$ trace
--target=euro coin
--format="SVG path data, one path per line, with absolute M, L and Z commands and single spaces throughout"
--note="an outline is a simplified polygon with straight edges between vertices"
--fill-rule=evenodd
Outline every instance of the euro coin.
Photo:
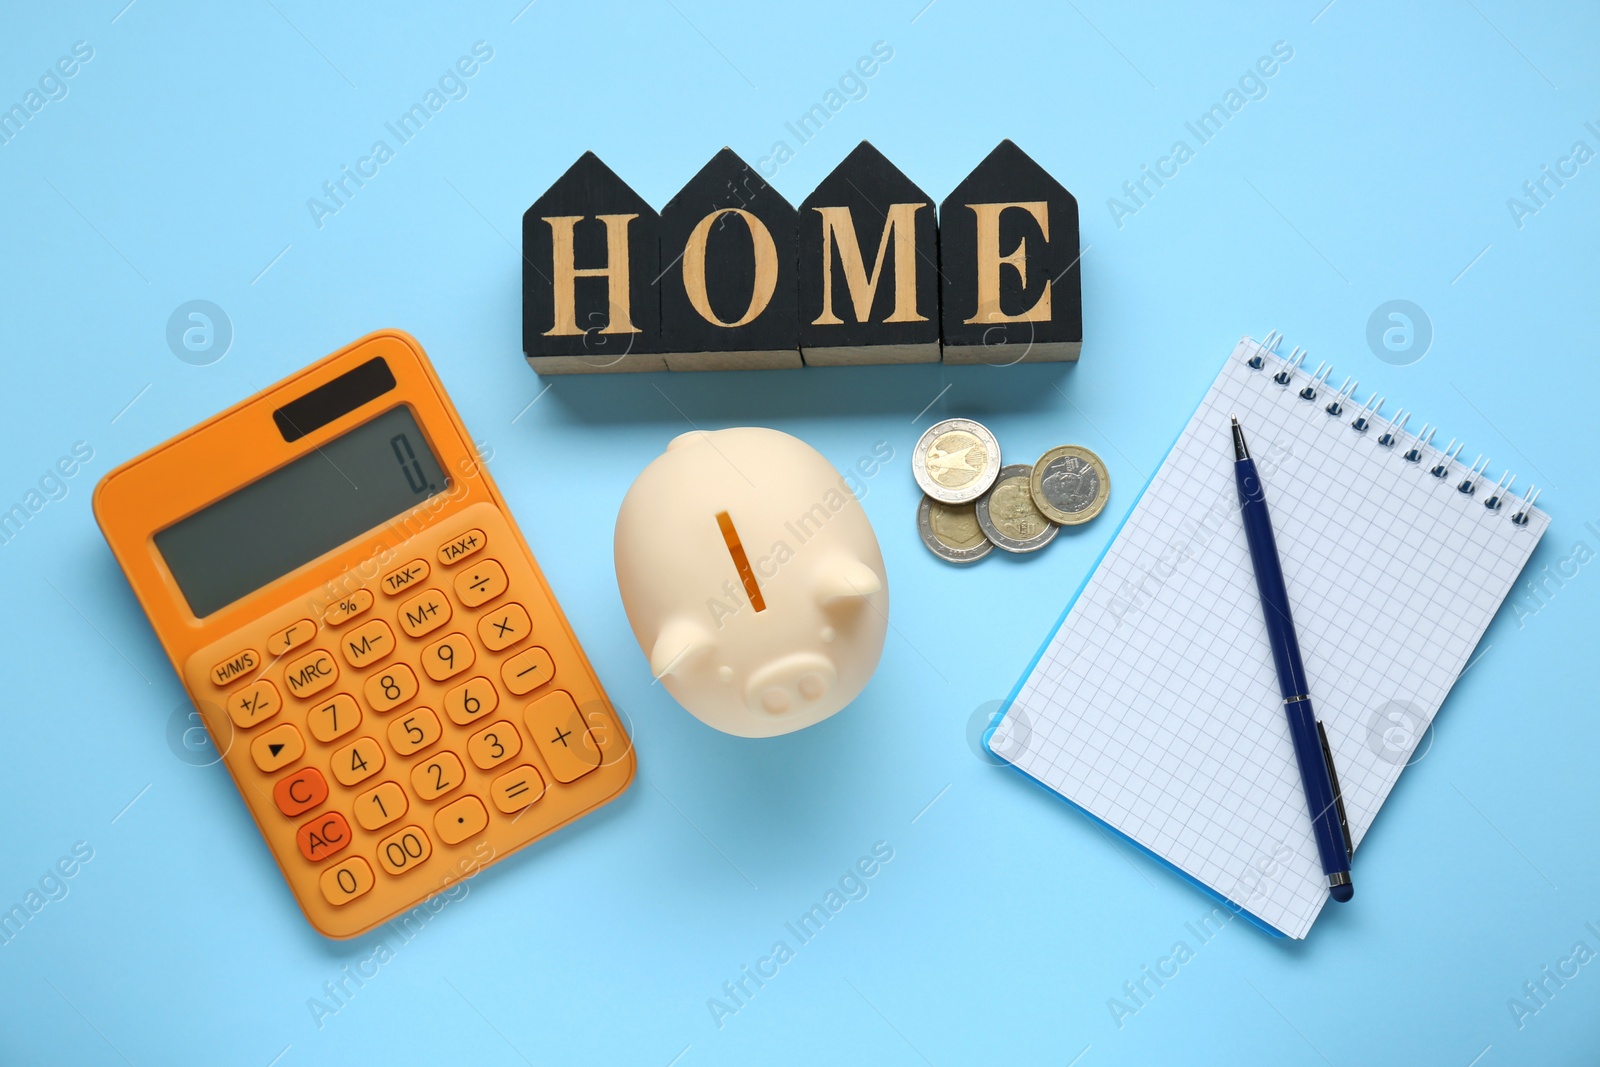
M 1016 554 L 1037 551 L 1054 539 L 1060 529 L 1034 503 L 1030 487 L 1033 468 L 1025 464 L 1004 466 L 991 489 L 977 501 L 975 511 L 978 523 L 989 540 L 1002 549 Z
M 917 522 L 922 541 L 931 552 L 948 562 L 962 564 L 974 562 L 987 556 L 994 548 L 977 522 L 974 503 L 950 506 L 924 495 L 919 506 Z
M 1107 468 L 1095 453 L 1079 446 L 1065 445 L 1047 450 L 1032 467 L 1029 485 L 1032 498 L 1039 510 L 1054 523 L 1065 525 L 1078 525 L 1091 520 L 1103 510 L 1109 495 L 1110 482 Z
M 912 454 L 913 474 L 919 487 L 936 501 L 948 504 L 964 504 L 975 500 L 992 486 L 1002 464 L 998 440 L 985 426 L 968 419 L 948 419 L 935 424 L 921 436 Z

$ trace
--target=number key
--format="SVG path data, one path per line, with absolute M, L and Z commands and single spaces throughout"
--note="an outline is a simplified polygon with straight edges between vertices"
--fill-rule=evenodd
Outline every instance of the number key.
M 335 752 L 330 761 L 330 768 L 336 779 L 345 786 L 352 786 L 381 771 L 385 761 L 383 750 L 375 739 L 369 736 L 363 736 Z
M 467 751 L 473 763 L 482 770 L 489 770 L 518 754 L 522 743 L 517 727 L 508 721 L 499 721 L 468 738 Z
M 393 664 L 386 670 L 367 679 L 364 690 L 368 705 L 380 713 L 391 710 L 416 695 L 419 683 L 413 671 L 403 664 Z
M 461 784 L 465 776 L 465 770 L 459 759 L 452 753 L 445 751 L 437 754 L 427 762 L 417 765 L 413 770 L 411 779 L 414 792 L 423 800 L 431 800 L 452 790 Z
M 446 693 L 444 704 L 447 714 L 455 724 L 464 726 L 493 711 L 498 705 L 498 692 L 488 679 L 480 676 L 473 678 Z
M 531 620 L 521 604 L 512 602 L 497 607 L 481 619 L 478 625 L 479 640 L 491 651 L 500 651 L 528 637 L 531 631 Z
M 463 633 L 452 633 L 424 649 L 421 658 L 425 673 L 436 682 L 444 681 L 471 667 L 475 660 L 475 649 Z
M 377 854 L 380 863 L 389 874 L 398 875 L 422 865 L 431 853 L 431 843 L 420 826 L 411 825 L 405 828 L 380 843 Z
M 370 865 L 363 859 L 357 856 L 352 857 L 324 871 L 320 877 L 320 889 L 330 904 L 340 906 L 363 895 L 372 888 L 375 878 Z
M 405 793 L 397 782 L 386 781 L 356 798 L 354 806 L 354 815 L 361 827 L 368 831 L 374 831 L 393 822 L 405 814 L 408 809 L 408 802 Z
M 334 696 L 327 701 L 311 709 L 308 715 L 308 729 L 316 740 L 323 743 L 328 743 L 355 730 L 360 724 L 362 717 L 360 709 L 353 697 L 342 693 Z
M 505 591 L 509 583 L 506 572 L 496 561 L 484 559 L 455 575 L 454 584 L 457 595 L 467 607 L 476 607 L 493 599 Z
M 432 710 L 427 708 L 416 708 L 392 721 L 387 732 L 391 746 L 400 756 L 408 756 L 434 743 L 442 734 L 441 724 Z

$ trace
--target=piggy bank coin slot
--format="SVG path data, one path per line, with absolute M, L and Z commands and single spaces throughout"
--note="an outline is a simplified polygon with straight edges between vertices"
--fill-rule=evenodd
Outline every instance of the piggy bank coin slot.
M 764 599 L 736 529 L 728 512 L 724 511 L 717 514 L 716 519 L 729 552 L 751 605 L 756 613 L 765 610 Z

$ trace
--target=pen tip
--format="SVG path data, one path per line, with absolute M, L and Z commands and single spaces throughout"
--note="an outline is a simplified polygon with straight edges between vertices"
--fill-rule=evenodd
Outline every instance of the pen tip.
M 1236 415 L 1230 415 L 1230 421 L 1233 426 L 1238 426 L 1238 420 Z

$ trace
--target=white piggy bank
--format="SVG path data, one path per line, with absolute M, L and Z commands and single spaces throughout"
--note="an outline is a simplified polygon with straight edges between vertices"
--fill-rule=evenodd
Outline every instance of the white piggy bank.
M 640 474 L 624 498 L 615 529 L 615 566 L 624 609 L 653 674 L 681 705 L 712 728 L 743 737 L 774 736 L 805 728 L 841 710 L 862 691 L 879 662 L 887 627 L 888 595 L 882 556 L 869 520 L 843 478 L 820 453 L 793 436 L 764 427 L 683 433 Z

